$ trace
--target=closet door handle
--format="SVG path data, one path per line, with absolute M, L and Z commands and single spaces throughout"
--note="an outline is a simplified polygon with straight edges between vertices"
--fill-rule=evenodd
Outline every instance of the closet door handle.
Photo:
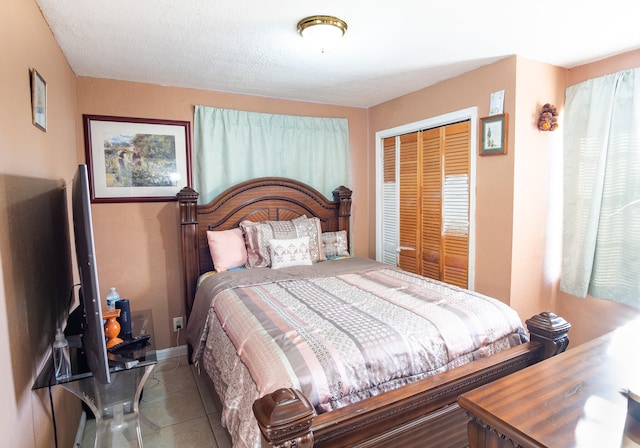
M 415 251 L 416 249 L 411 247 L 401 246 L 400 246 L 395 250 L 399 253 L 402 250 L 411 250 Z

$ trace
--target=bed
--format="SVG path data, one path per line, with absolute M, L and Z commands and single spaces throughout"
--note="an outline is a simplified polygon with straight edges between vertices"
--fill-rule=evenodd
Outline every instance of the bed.
M 184 270 L 189 358 L 206 371 L 222 404 L 222 421 L 232 436 L 234 447 L 272 446 L 276 447 L 409 446 L 466 446 L 467 415 L 457 406 L 458 395 L 566 350 L 569 323 L 551 313 L 542 313 L 527 320 L 528 336 L 515 312 L 494 299 L 410 274 L 391 266 L 349 255 L 351 191 L 343 186 L 334 190 L 332 202 L 311 187 L 294 180 L 273 177 L 251 180 L 234 186 L 206 205 L 197 205 L 198 193 L 187 187 L 178 194 Z M 220 254 L 211 252 L 210 239 L 222 236 L 240 239 L 247 249 L 246 269 L 236 269 L 226 242 Z M 215 274 L 213 258 L 221 272 Z

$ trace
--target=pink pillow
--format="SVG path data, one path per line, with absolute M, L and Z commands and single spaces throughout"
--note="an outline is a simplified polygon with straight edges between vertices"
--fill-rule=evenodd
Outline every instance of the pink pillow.
M 218 231 L 207 231 L 207 238 L 210 251 L 214 266 L 215 272 L 222 272 L 240 266 L 244 266 L 247 260 L 247 254 L 244 237 L 240 228 L 230 229 L 232 230 Z

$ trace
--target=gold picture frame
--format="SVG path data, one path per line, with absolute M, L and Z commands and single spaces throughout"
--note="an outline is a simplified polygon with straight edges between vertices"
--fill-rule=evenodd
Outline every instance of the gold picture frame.
M 480 152 L 478 153 L 482 156 L 487 155 L 503 155 L 507 153 L 508 118 L 507 113 L 493 116 L 485 117 L 480 119 L 481 127 Z

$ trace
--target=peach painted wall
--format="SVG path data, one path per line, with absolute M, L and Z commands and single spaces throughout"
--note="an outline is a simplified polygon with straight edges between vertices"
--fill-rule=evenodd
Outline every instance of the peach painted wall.
M 571 322 L 573 326 L 570 333 L 573 347 L 600 335 L 604 334 L 633 319 L 640 316 L 640 310 L 615 302 L 597 299 L 590 296 L 579 298 L 559 291 L 558 296 L 558 313 Z M 628 69 L 640 67 L 640 49 L 574 68 L 568 71 L 568 86 L 577 84 L 584 81 Z
M 515 75 L 517 58 L 513 56 L 418 91 L 373 107 L 369 111 L 369 150 L 371 154 L 369 168 L 369 188 L 372 193 L 369 200 L 369 256 L 375 259 L 375 216 L 376 210 L 375 193 L 375 134 L 380 131 L 472 107 L 478 107 L 478 118 L 488 115 L 491 92 L 505 89 L 504 111 L 512 117 L 515 111 L 515 100 L 516 82 Z M 475 290 L 509 303 L 510 299 L 512 236 L 513 219 L 514 139 L 510 137 L 508 141 L 508 154 L 499 156 L 477 157 L 476 199 L 476 243 Z M 508 133 L 513 136 L 515 120 L 509 120 Z
M 640 67 L 640 49 L 631 51 L 590 63 L 576 67 L 572 69 L 568 70 L 567 87 L 591 79 L 618 72 L 623 70 Z
M 177 206 L 176 202 L 158 203 L 93 204 L 93 212 L 101 292 L 106 295 L 109 286 L 116 286 L 122 296 L 130 299 L 136 308 L 152 308 L 157 347 L 162 348 L 185 344 L 184 339 L 176 342 L 172 328 L 172 317 L 184 315 L 184 300 Z M 367 223 L 368 183 L 368 156 L 366 144 L 367 111 L 363 109 L 289 101 L 269 98 L 109 80 L 80 77 L 77 81 L 78 114 L 77 119 L 78 158 L 85 160 L 81 122 L 83 114 L 105 115 L 192 121 L 195 104 L 250 111 L 282 114 L 347 118 L 349 122 L 352 187 L 354 194 L 352 222 L 354 253 L 367 256 L 369 236 Z M 250 163 L 238 159 L 238 163 Z
M 76 166 L 76 103 L 75 78 L 34 1 L 6 0 L 2 3 L 0 18 L 0 74 L 0 180 L 0 357 L 3 361 L 0 367 L 0 419 L 2 423 L 4 446 L 26 448 L 55 446 L 48 393 L 47 389 L 31 392 L 38 369 L 46 356 L 47 338 L 32 327 L 39 310 L 28 306 L 36 301 L 34 296 L 46 299 L 47 272 L 39 272 L 32 268 L 39 249 L 28 245 L 34 234 L 24 232 L 36 232 L 47 222 L 33 223 L 25 218 L 30 203 L 42 203 L 41 198 L 61 189 L 72 176 Z M 68 447 L 73 444 L 81 410 L 79 400 L 60 388 L 53 388 L 53 394 L 58 430 L 58 445 Z M 29 71 L 35 67 L 47 82 L 47 133 L 32 125 Z M 43 354 L 34 349 L 34 341 L 42 342 Z M 24 242 L 20 248 L 15 247 L 16 240 Z
M 545 310 L 556 310 L 554 299 L 559 276 L 562 221 L 562 126 L 556 132 L 545 132 L 538 130 L 537 123 L 541 107 L 547 102 L 559 107 L 562 116 L 566 78 L 566 70 L 540 62 L 518 57 L 516 67 L 516 105 L 514 117 L 514 179 L 513 234 L 511 272 L 511 306 L 517 309 L 523 319 Z

